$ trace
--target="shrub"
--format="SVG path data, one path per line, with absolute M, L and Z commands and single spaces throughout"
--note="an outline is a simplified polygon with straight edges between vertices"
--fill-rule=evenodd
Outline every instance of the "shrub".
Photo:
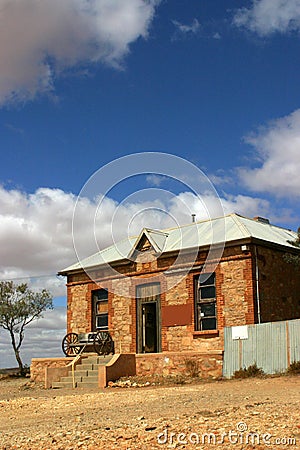
M 287 370 L 288 373 L 291 374 L 300 374 L 300 361 L 294 361 L 294 362 L 290 364 L 289 368 Z
M 263 376 L 264 375 L 264 371 L 260 368 L 257 367 L 256 363 L 252 364 L 254 365 L 247 366 L 249 367 L 247 368 L 240 369 L 234 372 L 233 378 L 246 378 Z

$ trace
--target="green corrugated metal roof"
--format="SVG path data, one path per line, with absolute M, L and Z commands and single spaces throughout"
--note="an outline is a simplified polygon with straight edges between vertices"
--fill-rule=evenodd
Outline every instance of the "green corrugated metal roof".
M 226 216 L 209 220 L 204 220 L 180 227 L 161 230 L 157 230 L 143 229 L 139 236 L 135 236 L 127 238 L 81 261 L 74 264 L 59 272 L 60 274 L 64 274 L 84 268 L 91 268 L 102 264 L 125 260 L 131 256 L 144 232 L 151 242 L 153 239 L 155 249 L 162 249 L 164 253 L 198 247 L 205 247 L 215 244 L 228 243 L 234 241 L 253 238 L 287 247 L 294 248 L 288 241 L 296 240 L 297 234 L 290 230 L 279 227 L 253 219 L 246 218 L 236 214 L 230 214 Z

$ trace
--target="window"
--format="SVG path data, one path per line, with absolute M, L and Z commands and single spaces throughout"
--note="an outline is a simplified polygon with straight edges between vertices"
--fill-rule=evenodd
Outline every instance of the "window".
M 216 307 L 216 298 L 215 277 L 215 273 L 211 274 L 201 274 L 196 278 L 195 289 L 195 331 L 215 330 L 217 328 Z
M 108 291 L 104 289 L 100 289 L 92 292 L 93 310 L 93 331 L 102 330 L 108 330 Z

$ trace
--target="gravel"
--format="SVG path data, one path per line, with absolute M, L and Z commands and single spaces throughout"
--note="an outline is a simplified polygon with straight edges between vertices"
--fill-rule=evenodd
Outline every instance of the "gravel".
M 44 450 L 103 449 L 122 449 L 133 450 L 165 448 L 196 449 L 300 449 L 300 375 L 267 378 L 205 382 L 181 385 L 155 386 L 147 384 L 142 387 L 132 386 L 132 383 L 123 383 L 124 387 L 111 387 L 104 390 L 69 390 L 65 389 L 53 390 L 45 390 L 42 386 L 19 379 L 0 379 L 0 449 Z

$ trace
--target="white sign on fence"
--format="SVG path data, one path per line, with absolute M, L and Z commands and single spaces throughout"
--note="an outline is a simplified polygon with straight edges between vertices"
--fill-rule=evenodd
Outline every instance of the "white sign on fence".
M 232 339 L 235 340 L 244 339 L 248 339 L 248 326 L 246 325 L 242 326 L 236 326 L 232 327 Z

